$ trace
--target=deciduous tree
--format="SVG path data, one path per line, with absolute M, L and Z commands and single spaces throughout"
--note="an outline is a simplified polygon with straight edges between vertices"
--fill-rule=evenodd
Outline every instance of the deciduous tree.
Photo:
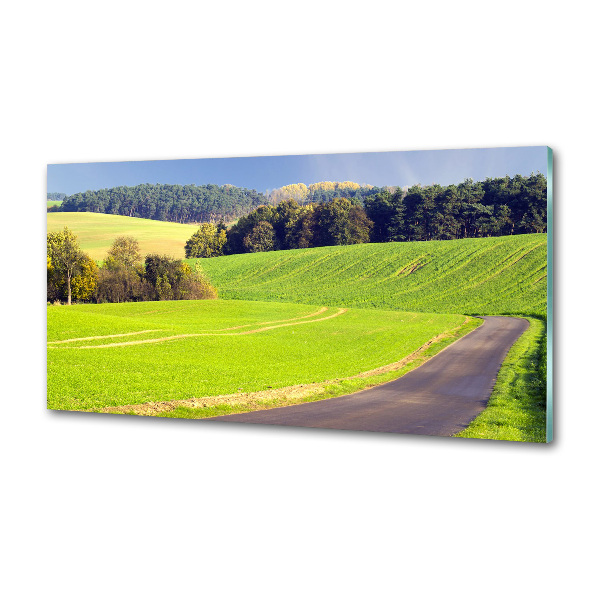
M 275 249 L 275 234 L 273 226 L 268 221 L 261 221 L 256 224 L 244 239 L 244 246 L 247 252 L 263 252 L 270 251 Z
M 96 290 L 98 279 L 99 270 L 95 261 L 89 256 L 84 254 L 81 263 L 79 272 L 72 278 L 72 288 L 73 298 L 77 300 L 91 300 Z
M 141 260 L 140 248 L 138 240 L 131 236 L 120 236 L 115 239 L 107 255 L 107 261 L 113 261 L 127 267 L 134 267 L 140 264 Z
M 220 227 L 216 226 L 212 223 L 202 223 L 197 232 L 193 234 L 191 238 L 186 241 L 185 248 L 185 254 L 186 258 L 205 258 L 223 255 L 223 248 L 227 240 L 226 230 L 224 226 Z
M 63 280 L 66 287 L 67 304 L 70 305 L 72 298 L 72 291 L 71 286 L 73 277 L 78 274 L 81 269 L 84 259 L 84 255 L 80 248 L 75 235 L 72 231 L 65 227 L 63 231 L 47 233 L 47 254 L 50 260 L 52 267 L 52 273 L 55 280 L 59 282 Z

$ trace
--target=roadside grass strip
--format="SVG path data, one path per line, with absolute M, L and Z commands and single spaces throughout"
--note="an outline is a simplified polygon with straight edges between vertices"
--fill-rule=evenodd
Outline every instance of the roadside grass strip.
M 525 316 L 531 325 L 511 348 L 499 371 L 494 388 L 487 406 L 464 430 L 458 433 L 455 437 L 492 439 L 498 440 L 536 442 L 546 442 L 546 322 L 541 319 Z

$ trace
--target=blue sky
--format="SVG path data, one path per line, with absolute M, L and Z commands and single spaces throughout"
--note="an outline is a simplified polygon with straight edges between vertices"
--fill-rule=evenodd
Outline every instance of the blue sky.
M 47 192 L 60 192 L 68 194 L 119 186 L 132 186 L 144 183 L 187 184 L 231 184 L 263 192 L 293 183 L 309 184 L 320 181 L 353 181 L 360 184 L 409 186 L 418 183 L 425 185 L 436 183 L 443 185 L 462 182 L 466 177 L 481 181 L 487 177 L 521 174 L 526 176 L 537 170 L 547 176 L 547 148 L 543 146 L 529 147 L 354 153 L 222 158 L 146 161 L 82 163 L 47 165 Z

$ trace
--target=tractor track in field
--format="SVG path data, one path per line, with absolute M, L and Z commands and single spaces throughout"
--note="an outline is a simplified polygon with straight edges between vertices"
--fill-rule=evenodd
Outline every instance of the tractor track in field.
M 439 341 L 451 336 L 462 327 L 464 323 L 457 327 L 435 336 L 409 355 L 395 362 L 343 378 L 313 383 L 298 384 L 279 388 L 271 388 L 255 392 L 242 392 L 181 400 L 159 401 L 140 404 L 105 407 L 101 412 L 123 414 L 134 414 L 144 416 L 154 416 L 180 408 L 203 408 L 225 404 L 258 410 L 266 408 L 263 403 L 273 401 L 290 405 L 300 403 L 310 396 L 323 392 L 328 384 L 349 380 L 364 379 L 372 376 L 381 375 L 394 371 L 398 371 L 414 361 L 426 361 L 431 359 L 423 354 L 431 346 Z
M 215 336 L 239 336 L 248 335 L 279 328 L 303 325 L 327 320 L 338 317 L 349 311 L 347 308 L 339 308 L 335 313 L 315 319 L 305 320 L 298 320 L 315 316 L 327 311 L 328 307 L 324 307 L 309 315 L 294 318 L 283 321 L 273 321 L 269 323 L 279 323 L 250 330 L 232 333 L 225 330 L 218 330 L 211 332 L 206 332 L 179 334 L 155 338 L 149 338 L 124 342 L 117 342 L 105 344 L 77 346 L 71 347 L 77 349 L 94 349 L 120 347 L 156 343 L 188 338 Z M 83 341 L 128 336 L 158 330 L 149 330 L 145 331 L 94 337 L 65 340 L 54 342 L 48 342 L 49 347 L 55 344 L 61 344 L 69 342 Z M 261 325 L 261 323 L 238 326 L 232 329 Z
M 323 306 L 316 311 L 310 314 L 292 318 L 288 319 L 283 319 L 274 321 L 264 322 L 253 324 L 254 326 L 263 325 L 267 325 L 279 323 L 286 323 L 300 320 L 313 317 L 323 313 L 327 311 L 328 307 Z M 217 330 L 215 332 L 227 331 L 245 328 L 253 325 L 241 325 Z
M 50 345 L 62 344 L 75 342 L 82 341 L 86 341 L 103 339 L 107 339 L 119 337 L 123 337 L 137 335 L 147 333 L 155 332 L 161 330 L 154 329 L 149 330 L 144 330 L 140 331 L 106 335 L 100 336 L 94 336 L 78 338 L 73 338 L 64 340 L 50 341 L 46 342 Z

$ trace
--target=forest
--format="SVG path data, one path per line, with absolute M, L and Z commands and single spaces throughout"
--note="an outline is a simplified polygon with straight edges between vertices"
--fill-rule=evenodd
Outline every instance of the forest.
M 327 202 L 338 197 L 344 197 L 362 205 L 366 199 L 385 189 L 347 181 L 343 182 L 319 182 L 307 186 L 302 183 L 289 185 L 264 193 L 228 185 L 220 186 L 212 184 L 200 185 L 143 184 L 131 187 L 124 186 L 80 193 L 69 196 L 56 193 L 48 193 L 48 200 L 63 200 L 62 205 L 48 208 L 50 212 L 96 212 L 182 223 L 216 222 L 220 221 L 229 222 L 247 214 L 260 205 L 274 205 L 283 200 L 293 199 L 300 205 Z
M 229 185 L 220 186 L 212 184 L 200 185 L 143 184 L 131 187 L 126 186 L 74 194 L 66 197 L 58 210 L 62 212 L 96 212 L 142 218 L 183 223 L 222 220 L 231 221 L 249 212 L 260 205 L 266 203 L 267 199 L 262 193 Z
M 519 175 L 476 182 L 468 179 L 457 185 L 412 186 L 408 188 L 367 188 L 368 193 L 360 196 L 356 183 L 357 194 L 349 198 L 341 195 L 348 191 L 348 186 L 322 190 L 313 196 L 299 184 L 278 189 L 275 197 L 280 200 L 274 205 L 262 205 L 241 218 L 227 230 L 224 225 L 204 224 L 186 244 L 186 257 L 206 257 L 240 253 L 374 242 L 446 240 L 546 232 L 547 180 L 539 173 L 526 177 Z M 330 198 L 321 202 L 305 201 L 318 196 L 323 191 Z

